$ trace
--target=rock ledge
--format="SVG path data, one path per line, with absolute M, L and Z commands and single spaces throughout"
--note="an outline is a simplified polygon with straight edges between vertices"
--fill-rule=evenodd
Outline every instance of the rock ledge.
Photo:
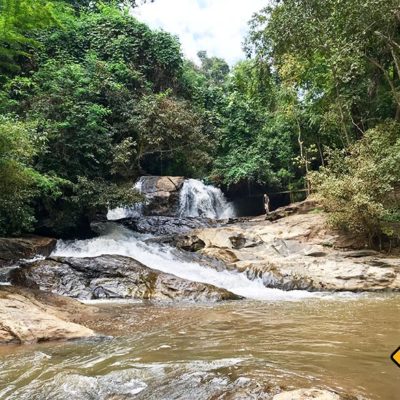
M 105 255 L 100 257 L 88 258 L 73 258 L 53 257 L 35 262 L 22 264 L 20 268 L 12 271 L 10 275 L 10 282 L 15 285 L 32 288 L 81 299 L 101 299 L 105 298 L 124 299 L 135 299 L 159 301 L 208 301 L 238 300 L 240 297 L 226 290 L 208 284 L 190 281 L 150 268 L 131 258 L 114 255 Z
M 75 313 L 82 313 L 83 306 L 77 301 L 59 296 L 20 288 L 0 286 L 0 344 L 8 344 L 13 343 L 20 344 L 24 344 L 55 340 L 69 340 L 87 338 L 95 336 L 95 334 L 92 330 L 71 321 Z

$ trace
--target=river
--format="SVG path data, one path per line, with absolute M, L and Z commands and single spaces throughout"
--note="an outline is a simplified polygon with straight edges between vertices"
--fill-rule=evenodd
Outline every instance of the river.
M 400 370 L 389 360 L 389 355 L 399 344 L 400 321 L 400 301 L 397 295 L 344 295 L 293 301 L 252 301 L 230 302 L 217 305 L 153 305 L 142 303 L 105 303 L 96 305 L 101 309 L 99 316 L 90 323 L 98 331 L 115 337 L 98 341 L 86 341 L 18 347 L 10 346 L 0 348 L 0 398 L 21 400 L 62 399 L 219 399 L 268 399 L 277 388 L 321 387 L 356 396 L 360 399 L 395 400 L 400 396 Z

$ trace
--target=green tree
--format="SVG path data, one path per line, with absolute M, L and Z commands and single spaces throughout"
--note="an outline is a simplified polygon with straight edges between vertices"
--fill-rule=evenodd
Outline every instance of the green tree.
M 233 70 L 231 77 L 227 80 L 225 99 L 219 111 L 221 118 L 218 155 L 215 161 L 212 174 L 217 181 L 221 180 L 227 185 L 248 180 L 278 188 L 286 186 L 293 175 L 292 161 L 293 155 L 293 135 L 290 123 L 276 111 L 283 107 L 282 98 L 279 94 L 279 89 L 269 68 L 265 63 L 249 60 L 238 64 Z
M 148 172 L 160 171 L 162 173 L 179 174 L 179 171 L 185 171 L 193 175 L 198 175 L 200 171 L 205 171 L 211 160 L 209 153 L 212 142 L 212 138 L 204 134 L 201 116 L 185 101 L 174 99 L 167 92 L 143 97 L 135 110 L 134 123 L 137 128 L 136 155 L 139 171 L 143 173 L 143 167 Z
M 357 0 L 353 1 L 337 0 L 283 0 L 275 2 L 258 13 L 251 22 L 251 31 L 246 43 L 246 50 L 257 60 L 268 63 L 276 75 L 278 86 L 277 106 L 274 112 L 274 122 L 285 121 L 297 138 L 295 163 L 300 167 L 304 176 L 322 164 L 321 180 L 313 186 L 321 193 L 326 208 L 333 213 L 331 217 L 353 231 L 378 232 L 383 214 L 388 210 L 387 205 L 377 206 L 378 199 L 370 194 L 365 187 L 371 184 L 366 174 L 358 176 L 361 171 L 355 172 L 357 162 L 364 166 L 374 163 L 379 171 L 379 162 L 368 158 L 374 156 L 364 150 L 373 135 L 392 133 L 392 139 L 397 134 L 390 121 L 398 121 L 400 117 L 399 99 L 400 87 L 400 6 L 398 0 Z M 353 171 L 337 180 L 333 179 L 333 173 L 340 164 Z M 364 151 L 364 158 L 357 158 L 355 152 Z M 343 208 L 343 218 L 339 216 L 339 208 Z M 386 196 L 379 189 L 376 196 Z M 342 148 L 343 157 L 338 156 Z M 374 185 L 380 181 L 377 176 Z M 356 200 L 362 206 L 356 207 Z M 351 215 L 349 207 L 354 207 Z M 370 200 L 370 209 L 366 206 Z
M 108 4 L 117 6 L 122 7 L 135 7 L 141 4 L 146 3 L 146 0 L 90 0 L 63 0 L 70 4 L 77 10 L 87 10 L 94 9 L 100 5 L 104 4 Z M 155 0 L 149 0 L 149 2 L 153 2 Z
M 400 40 L 399 31 L 399 5 L 397 0 L 356 0 L 351 2 L 343 0 L 314 0 L 301 2 L 294 0 L 285 0 L 263 10 L 252 20 L 252 32 L 248 40 L 249 48 L 253 48 L 258 57 L 272 59 L 274 64 L 280 71 L 283 79 L 294 79 L 297 87 L 311 104 L 313 113 L 318 113 L 317 117 L 320 121 L 320 129 L 325 136 L 332 136 L 332 143 L 339 135 L 344 146 L 361 137 L 366 130 L 385 118 L 400 118 L 398 109 Z
M 18 71 L 20 67 L 17 62 L 16 58 L 20 56 L 29 57 L 31 48 L 39 44 L 31 35 L 36 30 L 42 29 L 57 23 L 57 13 L 54 1 L 46 0 L 0 0 L 0 72 Z
M 81 7 L 77 13 L 67 12 L 59 17 L 63 24 L 34 30 L 32 35 L 39 45 L 33 51 L 29 67 L 20 62 L 21 74 L 6 80 L 0 92 L 0 108 L 3 113 L 17 115 L 23 124 L 33 125 L 32 132 L 34 153 L 27 168 L 35 176 L 27 186 L 33 195 L 25 196 L 31 223 L 37 215 L 36 230 L 41 233 L 73 236 L 78 232 L 87 232 L 90 220 L 98 212 L 104 213 L 107 207 L 120 206 L 138 201 L 137 193 L 131 189 L 133 180 L 137 178 L 140 163 L 147 170 L 157 173 L 201 174 L 207 168 L 211 141 L 201 99 L 192 108 L 190 96 L 197 91 L 190 80 L 184 83 L 183 70 L 184 64 L 179 43 L 175 37 L 164 32 L 153 31 L 129 15 L 127 11 L 116 6 L 93 3 L 93 7 Z M 16 231 L 17 224 L 6 223 L 10 232 Z M 21 225 L 22 230 L 30 224 Z
M 0 234 L 4 234 L 19 233 L 25 230 L 31 229 L 34 222 L 34 213 L 31 202 L 35 192 L 34 184 L 35 180 L 34 174 L 30 167 L 35 151 L 35 147 L 31 138 L 34 127 L 32 124 L 27 124 L 4 116 L 0 118 Z
M 229 65 L 223 59 L 216 57 L 208 57 L 206 51 L 200 51 L 197 55 L 201 62 L 201 70 L 209 80 L 216 84 L 220 84 L 224 83 L 226 78 L 230 71 Z

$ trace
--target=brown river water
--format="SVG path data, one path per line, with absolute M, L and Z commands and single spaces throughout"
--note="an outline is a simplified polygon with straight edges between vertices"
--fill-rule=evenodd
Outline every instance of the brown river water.
M 244 301 L 207 305 L 189 304 L 177 306 L 155 305 L 139 303 L 124 304 L 118 303 L 96 305 L 102 310 L 90 324 L 99 332 L 114 337 L 102 340 L 39 344 L 31 346 L 8 346 L 0 348 L 0 399 L 37 400 L 46 399 L 57 400 L 106 399 L 111 400 L 136 399 L 269 399 L 280 390 L 313 387 L 332 390 L 355 399 L 400 400 L 400 369 L 390 359 L 390 355 L 400 344 L 400 295 L 360 295 L 338 296 L 333 295 L 326 298 L 316 298 L 293 301 Z

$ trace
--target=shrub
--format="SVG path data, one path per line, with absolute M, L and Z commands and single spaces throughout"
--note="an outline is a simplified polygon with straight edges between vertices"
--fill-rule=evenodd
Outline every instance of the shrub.
M 366 234 L 371 242 L 375 238 L 380 238 L 384 235 L 389 236 L 396 236 L 395 230 L 388 228 L 388 223 L 398 222 L 400 218 L 400 202 L 396 195 L 396 188 L 400 181 L 400 124 L 393 122 L 387 122 L 367 131 L 363 138 L 354 144 L 346 151 L 332 150 L 328 152 L 329 165 L 310 175 L 310 179 L 318 199 L 329 214 L 329 223 L 334 227 L 358 234 Z

